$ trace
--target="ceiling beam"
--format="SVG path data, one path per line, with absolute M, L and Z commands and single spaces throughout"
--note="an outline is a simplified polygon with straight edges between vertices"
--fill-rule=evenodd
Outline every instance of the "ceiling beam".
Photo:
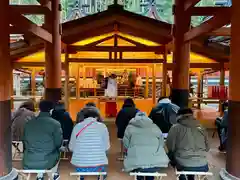
M 231 8 L 229 7 L 193 7 L 192 9 L 191 7 L 190 14 L 193 16 L 211 16 L 215 15 L 221 11 L 222 12 L 226 11 L 224 10 Z
M 222 28 L 215 30 L 206 34 L 209 36 L 231 36 L 231 28 L 226 27 L 222 27 Z
M 30 14 L 46 14 L 50 12 L 48 8 L 40 5 L 11 5 L 12 10 L 13 9 L 17 12 L 21 14 L 29 15 Z
M 78 58 L 69 58 L 69 62 L 84 63 L 162 63 L 163 61 L 163 59 L 107 59 L 99 58 L 101 59 L 85 58 L 84 59 Z
M 79 51 L 83 51 L 100 52 L 151 52 L 162 53 L 162 55 L 165 51 L 165 47 L 163 46 L 148 46 L 144 47 L 130 46 L 120 46 L 116 47 L 110 46 L 97 46 L 93 47 L 83 46 L 76 46 L 70 45 L 66 48 L 68 48 L 68 51 L 71 55 L 72 53 L 74 54 L 78 52 Z
M 220 63 L 190 63 L 190 68 L 199 68 L 208 69 L 210 68 L 215 69 L 219 69 L 220 71 L 221 65 Z M 173 63 L 167 63 L 166 66 L 167 64 L 167 69 L 174 69 L 175 64 Z
M 220 28 L 227 24 L 229 24 L 231 20 L 231 8 L 228 8 L 223 11 L 218 12 L 217 14 L 210 19 L 204 22 L 200 25 L 196 27 L 185 33 L 184 37 L 184 41 L 189 41 L 193 39 L 206 33 L 208 33 L 212 31 Z
M 52 36 L 49 32 L 33 23 L 25 17 L 19 13 L 11 7 L 9 8 L 10 14 L 9 12 L 10 20 L 10 24 L 11 24 L 16 27 L 20 31 L 24 33 L 29 33 L 29 32 L 46 41 L 52 43 Z
M 94 42 L 90 43 L 84 46 L 90 47 L 94 47 L 99 44 L 103 42 L 111 39 L 114 38 L 114 35 L 110 36 L 109 36 Z
M 122 35 L 117 34 L 117 37 L 132 44 L 140 47 L 146 47 L 146 45 L 135 41 L 126 37 L 120 36 Z
M 193 7 L 199 2 L 202 0 L 186 0 L 184 7 L 185 12 L 186 11 Z

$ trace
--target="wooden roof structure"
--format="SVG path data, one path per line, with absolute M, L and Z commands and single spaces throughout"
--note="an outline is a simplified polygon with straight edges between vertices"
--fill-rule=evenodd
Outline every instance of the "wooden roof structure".
M 173 39 L 172 32 L 172 25 L 167 23 L 140 15 L 124 10 L 122 6 L 114 4 L 116 5 L 109 6 L 108 10 L 95 14 L 91 15 L 75 20 L 67 22 L 62 24 L 62 48 L 64 51 L 64 45 L 69 45 L 74 43 L 91 37 L 98 36 L 116 31 L 134 36 L 143 38 L 157 43 L 163 45 L 170 45 Z M 218 44 L 209 46 L 205 41 L 205 37 L 199 37 L 191 41 L 191 51 L 197 53 L 215 60 L 218 62 L 228 62 L 230 53 L 223 48 L 219 47 Z M 11 43 L 11 57 L 14 62 L 20 58 L 21 58 L 42 50 L 44 49 L 44 41 L 35 37 L 34 35 L 29 37 L 25 37 L 25 39 L 17 42 Z

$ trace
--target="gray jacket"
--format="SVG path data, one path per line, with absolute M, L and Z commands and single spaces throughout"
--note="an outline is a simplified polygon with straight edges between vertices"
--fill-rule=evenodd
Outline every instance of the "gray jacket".
M 35 117 L 35 116 L 34 112 L 28 110 L 24 108 L 19 108 L 18 110 L 13 113 L 12 120 L 12 127 L 11 125 L 12 133 L 12 140 L 15 141 L 21 141 L 23 136 L 24 131 L 24 127 L 26 123 L 27 122 Z
M 164 167 L 168 167 L 169 160 L 164 149 L 164 139 L 161 131 L 146 115 L 142 115 L 138 113 L 135 118 L 131 120 L 125 131 L 123 140 L 124 146 L 127 150 L 127 156 L 124 161 L 124 167 L 127 172 L 140 168 Z
M 173 157 L 177 164 L 178 164 L 185 167 L 199 167 L 208 164 L 206 155 L 207 155 L 206 151 L 209 151 L 209 146 L 207 134 L 198 121 L 194 119 L 193 115 L 187 114 L 189 115 L 184 115 L 179 117 L 178 119 L 178 123 L 171 128 L 168 134 L 167 140 L 166 144 L 168 149 L 173 155 Z

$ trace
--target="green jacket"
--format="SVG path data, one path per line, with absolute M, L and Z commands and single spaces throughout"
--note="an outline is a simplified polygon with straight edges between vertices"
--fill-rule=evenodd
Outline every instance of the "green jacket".
M 209 151 L 209 146 L 207 134 L 198 121 L 194 119 L 193 115 L 187 114 L 189 115 L 184 115 L 179 117 L 178 119 L 178 123 L 171 128 L 168 134 L 166 144 L 170 154 L 172 154 L 173 158 L 176 162 L 178 164 L 184 167 L 197 167 L 204 166 L 208 164 L 206 155 L 207 155 L 206 151 Z
M 127 150 L 127 156 L 124 161 L 125 171 L 129 172 L 136 169 L 141 168 L 166 167 L 168 167 L 169 160 L 166 153 L 164 149 L 164 139 L 161 130 L 145 115 L 141 115 L 141 113 L 137 113 L 136 117 L 131 120 L 125 131 L 123 140 L 124 146 Z
M 40 113 L 39 116 L 32 120 L 27 122 L 25 126 L 23 139 L 24 149 L 23 165 L 24 169 L 49 169 L 55 166 L 58 161 L 60 157 L 60 153 L 59 148 L 61 147 L 63 139 L 62 136 L 62 131 L 60 123 L 53 119 L 51 117 L 49 113 Z

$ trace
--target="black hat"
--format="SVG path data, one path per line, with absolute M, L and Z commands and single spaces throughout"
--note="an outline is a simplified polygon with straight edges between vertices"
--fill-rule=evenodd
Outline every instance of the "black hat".
M 178 116 L 181 115 L 189 114 L 193 114 L 193 112 L 191 108 L 182 108 L 181 110 L 180 108 L 177 114 Z

